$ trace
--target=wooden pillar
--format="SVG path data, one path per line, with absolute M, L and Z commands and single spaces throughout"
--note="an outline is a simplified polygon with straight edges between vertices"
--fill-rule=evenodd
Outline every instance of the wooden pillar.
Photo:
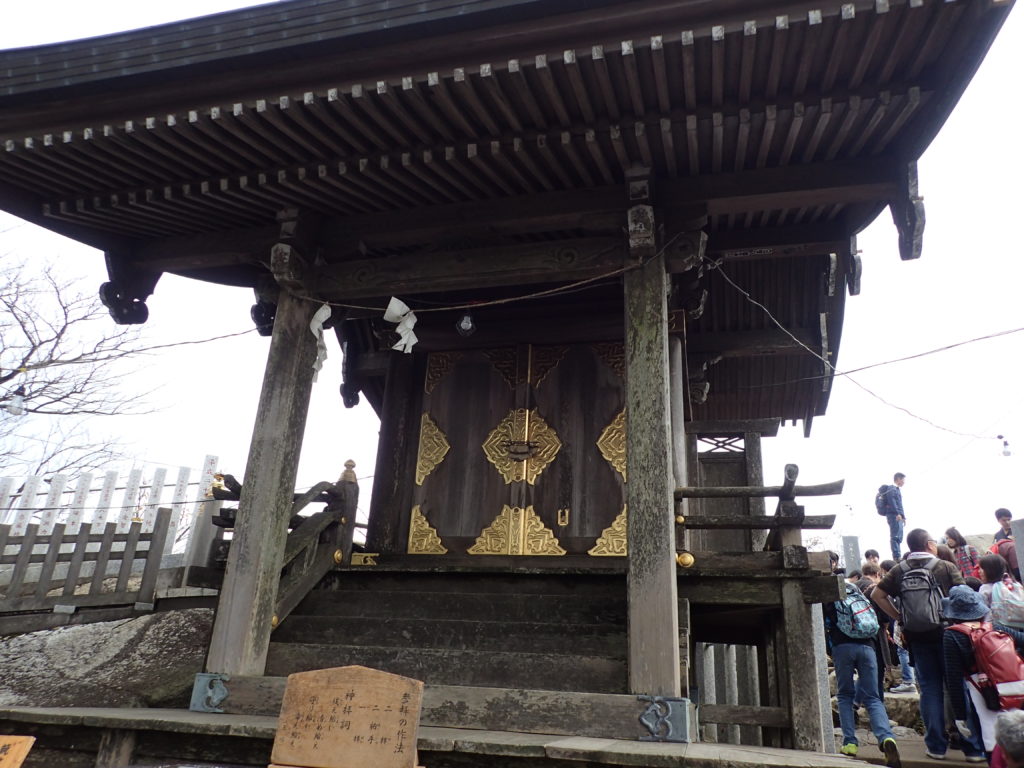
M 821 627 L 814 622 L 811 606 L 804 602 L 799 581 L 795 579 L 783 579 L 782 584 L 782 600 L 784 648 L 789 707 L 790 711 L 792 748 L 807 751 L 826 751 L 826 740 L 823 731 L 823 717 L 815 649 L 816 643 L 814 633 L 821 633 Z
M 238 675 L 263 675 L 286 540 L 287 524 L 291 514 L 295 480 L 312 384 L 317 343 L 308 326 L 317 305 L 282 290 L 279 297 L 267 364 L 247 463 L 237 519 L 212 634 L 206 671 Z
M 764 486 L 761 438 L 761 434 L 757 432 L 746 432 L 744 436 L 744 448 L 748 486 Z M 750 551 L 763 551 L 767 538 L 767 531 L 749 531 L 750 539 Z M 747 501 L 748 507 L 748 514 L 752 516 L 763 516 L 766 512 L 765 501 L 764 497 L 752 497 Z
M 653 209 L 646 194 L 648 180 L 630 180 L 630 200 L 640 203 L 629 209 L 630 254 L 638 266 L 624 274 L 627 436 L 628 574 L 629 685 L 632 693 L 676 697 L 680 696 L 680 665 L 675 552 L 674 487 L 669 385 L 667 296 L 669 285 L 663 254 L 656 253 Z
M 97 755 L 93 768 L 121 768 L 132 763 L 135 755 L 137 732 L 133 730 L 111 729 L 104 729 L 101 733 Z
M 721 646 L 723 661 L 724 696 L 725 704 L 735 706 L 739 704 L 739 670 L 737 660 L 737 646 L 729 644 Z M 724 741 L 730 744 L 740 745 L 740 726 L 736 724 L 730 724 L 725 727 L 726 732 Z
M 832 736 L 833 732 L 833 721 L 831 705 L 831 694 L 828 677 L 828 668 L 823 611 L 823 606 L 819 603 L 809 605 L 811 616 L 811 636 L 814 644 L 815 664 L 817 679 L 823 744 L 822 751 L 829 753 L 836 753 L 835 740 Z
M 406 497 L 406 485 L 414 475 L 408 471 L 408 463 L 415 460 L 416 453 L 412 449 L 419 437 L 418 411 L 420 404 L 417 389 L 422 387 L 422 379 L 413 354 L 406 354 L 395 351 L 390 353 L 382 409 L 373 491 L 371 498 L 366 543 L 367 551 L 379 553 L 399 552 L 405 543 L 400 524 L 401 515 Z
M 697 657 L 696 662 L 699 675 L 699 704 L 707 704 L 712 705 L 718 703 L 716 681 L 715 646 L 707 643 L 697 643 Z M 702 741 L 714 743 L 718 741 L 718 726 L 714 724 L 701 725 Z
M 742 706 L 761 706 L 759 691 L 759 675 L 757 649 L 751 645 L 742 645 L 737 647 L 738 689 L 738 703 Z M 750 725 L 740 726 L 740 743 L 746 745 L 762 745 L 761 730 L 758 726 Z

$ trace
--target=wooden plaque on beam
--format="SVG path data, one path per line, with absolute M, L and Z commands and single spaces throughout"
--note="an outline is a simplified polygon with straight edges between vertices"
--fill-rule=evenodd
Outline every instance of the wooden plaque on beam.
M 35 737 L 29 736 L 0 736 L 0 768 L 20 768 L 25 760 L 35 741 Z
M 415 768 L 417 735 L 423 692 L 423 682 L 360 666 L 348 666 L 293 674 L 288 677 L 271 757 L 273 768 Z

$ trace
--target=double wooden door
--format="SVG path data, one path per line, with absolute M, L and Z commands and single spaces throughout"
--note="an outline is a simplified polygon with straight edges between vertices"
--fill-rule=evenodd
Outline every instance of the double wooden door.
M 622 344 L 581 345 L 527 345 L 475 351 L 430 353 L 425 378 L 414 491 L 407 548 L 410 553 L 440 554 L 555 556 L 568 554 L 625 555 L 625 429 Z

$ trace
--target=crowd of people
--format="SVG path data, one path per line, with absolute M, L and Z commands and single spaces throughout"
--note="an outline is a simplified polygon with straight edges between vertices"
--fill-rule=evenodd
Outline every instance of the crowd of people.
M 906 476 L 897 472 L 893 485 L 880 488 L 875 507 L 887 517 L 893 558 L 882 560 L 877 550 L 867 550 L 858 570 L 838 570 L 838 556 L 831 552 L 834 569 L 845 576 L 845 598 L 824 607 L 826 637 L 835 672 L 843 755 L 856 756 L 860 747 L 856 734 L 856 709 L 864 707 L 887 766 L 900 767 L 900 755 L 884 703 L 885 693 L 918 694 L 927 758 L 943 760 L 951 747 L 963 751 L 965 761 L 1009 768 L 1024 768 L 1024 660 L 1024 595 L 1011 528 L 1012 513 L 1002 508 L 994 513 L 1000 526 L 988 551 L 981 553 L 953 526 L 938 541 L 922 528 L 911 529 L 903 542 L 905 518 L 900 490 Z M 885 672 L 889 668 L 900 669 L 900 680 L 886 691 Z

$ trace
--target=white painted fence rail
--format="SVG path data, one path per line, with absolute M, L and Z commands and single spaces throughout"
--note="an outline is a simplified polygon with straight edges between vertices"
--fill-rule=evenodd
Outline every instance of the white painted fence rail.
M 118 535 L 128 532 L 134 522 L 141 523 L 141 533 L 153 532 L 158 507 L 171 509 L 164 554 L 186 551 L 194 525 L 215 502 L 207 496 L 217 470 L 218 457 L 207 454 L 199 472 L 181 466 L 172 481 L 166 467 L 137 467 L 123 474 L 116 471 L 105 472 L 101 477 L 88 472 L 74 478 L 61 474 L 23 478 L 0 478 L 0 524 L 10 525 L 10 537 L 23 537 L 29 526 L 34 525 L 39 536 L 49 536 L 57 525 L 63 525 L 65 534 L 76 534 L 85 522 L 99 530 L 108 522 L 115 523 Z

